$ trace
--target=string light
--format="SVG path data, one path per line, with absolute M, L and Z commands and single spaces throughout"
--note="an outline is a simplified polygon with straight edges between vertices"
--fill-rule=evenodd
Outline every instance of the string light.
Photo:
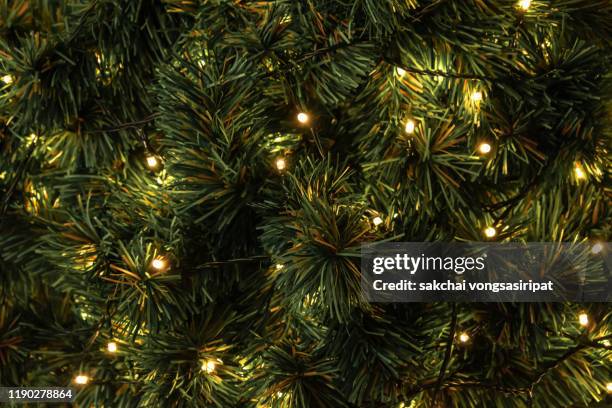
M 87 384 L 90 380 L 90 379 L 88 376 L 84 375 L 77 375 L 74 379 L 74 383 L 81 385 L 83 385 Z
M 202 371 L 203 371 L 209 374 L 214 372 L 216 368 L 216 363 L 212 360 L 207 360 L 203 362 L 201 367 Z
M 148 167 L 152 169 L 153 169 L 157 168 L 159 164 L 159 159 L 158 161 L 157 157 L 151 155 L 146 157 L 146 162 Z
M 592 254 L 598 254 L 603 250 L 603 246 L 602 243 L 598 242 L 592 246 L 591 251 Z
M 377 226 L 383 223 L 383 221 L 381 217 L 377 216 L 373 219 L 373 223 L 376 227 Z
M 589 318 L 587 314 L 583 312 L 579 314 L 578 318 L 580 325 L 584 326 L 588 326 L 589 322 Z
M 167 266 L 167 261 L 164 259 L 160 257 L 156 257 L 151 263 L 151 265 L 154 269 L 158 270 L 162 270 L 166 268 Z
M 525 11 L 527 11 L 529 8 L 531 4 L 532 0 L 520 0 L 518 4 L 519 7 Z
M 459 338 L 460 342 L 465 343 L 467 343 L 470 339 L 470 337 L 466 332 L 462 332 L 459 336 Z
M 399 77 L 403 77 L 406 73 L 406 72 L 403 68 L 399 67 L 396 67 L 396 73 Z
M 483 98 L 483 96 L 482 92 L 478 91 L 476 91 L 472 93 L 471 97 L 472 101 L 476 102 L 480 102 Z
M 478 147 L 479 152 L 483 154 L 488 154 L 492 149 L 491 145 L 489 143 L 483 142 Z
M 490 227 L 485 228 L 484 233 L 486 237 L 491 238 L 495 237 L 497 233 L 496 229 L 494 227 L 488 226 Z
M 576 163 L 574 169 L 575 175 L 578 180 L 582 180 L 586 178 L 586 174 L 579 163 Z
M 2 78 L 1 78 L 4 83 L 8 85 L 9 83 L 10 85 L 13 81 L 13 77 L 12 76 L 7 74 L 7 75 L 2 76 Z
M 279 263 L 280 264 L 276 264 L 276 266 L 275 264 L 276 270 L 280 270 L 283 269 L 284 265 Z
M 278 158 L 275 163 L 278 170 L 281 171 L 285 169 L 286 167 L 286 160 L 283 158 Z
M 297 116 L 297 120 L 301 123 L 304 124 L 308 123 L 309 119 L 310 119 L 308 114 L 303 112 L 299 112 Z
M 416 124 L 415 123 L 412 119 L 408 119 L 406 123 L 405 128 L 406 133 L 411 134 L 414 132 Z
M 117 352 L 118 347 L 116 342 L 110 342 L 107 344 L 107 348 L 108 352 L 113 353 Z
M 612 394 L 612 382 L 608 382 L 606 385 L 606 389 L 608 393 Z

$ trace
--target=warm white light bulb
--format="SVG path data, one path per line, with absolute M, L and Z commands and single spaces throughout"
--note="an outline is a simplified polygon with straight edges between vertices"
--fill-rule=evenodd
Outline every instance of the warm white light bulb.
M 2 76 L 2 81 L 7 84 L 11 84 L 13 82 L 13 78 L 12 76 L 7 74 L 7 75 Z
M 309 116 L 307 113 L 301 112 L 297 114 L 297 119 L 300 123 L 305 124 L 309 121 Z
M 472 101 L 476 102 L 480 102 L 483 98 L 483 96 L 482 92 L 478 91 L 476 91 L 472 93 L 471 97 Z
M 576 178 L 580 180 L 584 179 L 586 178 L 586 174 L 583 170 L 581 166 L 582 165 L 576 164 L 574 169 Z
M 415 123 L 412 119 L 408 119 L 406 123 L 405 128 L 406 133 L 411 134 L 414 132 L 416 124 Z
M 492 148 L 490 144 L 485 142 L 482 142 L 478 147 L 479 152 L 483 154 L 487 154 L 487 153 L 491 152 Z
M 78 375 L 74 378 L 74 382 L 77 384 L 84 385 L 88 383 L 90 379 L 89 378 L 88 376 L 84 375 Z
M 580 325 L 585 326 L 587 326 L 589 323 L 589 318 L 587 314 L 585 313 L 580 313 L 578 317 L 578 318 Z
M 486 229 L 485 227 L 484 233 L 486 237 L 491 238 L 495 236 L 496 236 L 497 231 L 496 230 L 494 227 L 487 227 Z
M 158 258 L 160 257 L 156 258 L 151 262 L 151 266 L 155 269 L 157 270 L 161 270 L 166 268 L 167 262 L 162 258 Z
M 405 75 L 406 71 L 402 68 L 400 67 L 396 67 L 396 71 L 397 75 L 401 77 Z
M 280 264 L 276 264 L 275 266 L 277 270 L 279 270 L 283 269 L 284 265 L 279 263 Z
M 107 348 L 108 352 L 114 353 L 117 352 L 118 347 L 116 342 L 110 342 L 107 344 Z
M 209 374 L 215 371 L 216 365 L 216 363 L 215 362 L 211 360 L 207 360 L 202 363 L 202 368 L 201 366 L 202 371 L 204 371 Z
M 158 166 L 158 159 L 154 156 L 147 156 L 146 158 L 147 166 L 150 168 L 154 168 Z
M 612 394 L 612 382 L 608 382 L 606 385 L 606 389 L 608 393 Z
M 525 11 L 528 10 L 531 4 L 532 0 L 520 0 L 518 4 L 519 7 Z
M 383 221 L 381 217 L 378 216 L 373 219 L 373 222 L 376 227 L 377 226 L 383 223 Z
M 467 333 L 464 332 L 460 334 L 459 337 L 460 342 L 465 343 L 469 341 L 470 337 Z
M 603 249 L 603 244 L 599 242 L 596 242 L 591 248 L 591 253 L 595 254 L 599 254 Z
M 286 167 L 286 162 L 284 158 L 278 158 L 276 161 L 276 166 L 278 170 L 284 170 Z

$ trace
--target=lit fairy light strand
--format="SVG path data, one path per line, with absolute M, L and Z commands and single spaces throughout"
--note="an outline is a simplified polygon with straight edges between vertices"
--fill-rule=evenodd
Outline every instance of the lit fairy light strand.
M 410 134 L 414 133 L 416 126 L 416 125 L 414 121 L 415 120 L 409 119 L 406 121 L 405 128 L 405 132 L 409 134 Z
M 74 379 L 74 383 L 80 385 L 84 385 L 88 383 L 89 383 L 90 380 L 89 376 L 82 374 L 78 374 Z
M 578 315 L 578 320 L 580 324 L 580 325 L 585 327 L 589 325 L 589 317 L 587 313 L 583 312 Z
M 304 112 L 301 112 L 297 114 L 297 120 L 302 124 L 306 124 L 309 122 L 310 118 L 308 114 Z
M 491 152 L 492 148 L 490 144 L 486 142 L 482 142 L 478 147 L 478 151 L 482 154 L 487 154 Z
M 526 11 L 530 8 L 532 1 L 533 0 L 520 0 L 518 3 L 518 7 L 524 11 Z

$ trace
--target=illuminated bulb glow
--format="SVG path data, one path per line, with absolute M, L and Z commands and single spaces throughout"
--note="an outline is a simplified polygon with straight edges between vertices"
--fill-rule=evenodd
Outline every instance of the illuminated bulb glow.
M 276 166 L 278 170 L 284 170 L 286 167 L 286 163 L 285 159 L 281 158 L 280 158 L 276 160 Z
M 589 323 L 589 319 L 587 314 L 585 313 L 580 313 L 578 317 L 578 318 L 580 325 L 585 326 L 587 326 Z
M 470 338 L 468 334 L 464 332 L 460 334 L 459 337 L 460 342 L 464 343 L 468 342 Z
M 107 345 L 107 350 L 112 353 L 118 352 L 117 351 L 117 343 L 115 342 L 109 342 Z
M 284 265 L 282 264 L 276 264 L 276 266 L 275 266 L 277 270 L 279 270 L 283 269 Z
M 414 132 L 416 126 L 414 121 L 410 119 L 406 122 L 405 129 L 406 133 L 410 134 Z
M 532 0 L 520 0 L 518 4 L 519 7 L 525 11 L 528 10 L 531 4 Z
M 397 75 L 401 77 L 405 75 L 406 71 L 403 69 L 399 67 L 396 67 L 396 71 Z
M 154 156 L 147 156 L 146 158 L 147 166 L 150 168 L 154 168 L 158 166 L 158 159 Z
M 2 76 L 2 81 L 7 84 L 11 84 L 13 82 L 13 78 L 12 76 L 7 74 L 7 75 Z
M 77 384 L 83 385 L 88 383 L 90 379 L 89 378 L 88 376 L 84 375 L 78 375 L 74 378 L 74 382 Z
M 586 175 L 581 166 L 577 164 L 574 169 L 575 173 L 577 179 L 585 179 L 586 177 Z
M 151 263 L 151 265 L 154 269 L 161 270 L 165 268 L 167 264 L 167 263 L 164 259 L 160 258 L 155 258 Z
M 476 102 L 480 102 L 483 98 L 483 96 L 481 92 L 479 91 L 475 91 L 471 96 L 472 101 Z
M 608 382 L 606 385 L 606 388 L 607 392 L 612 394 L 612 382 Z
M 485 236 L 489 238 L 491 238 L 495 236 L 496 234 L 497 233 L 495 228 L 493 227 L 487 227 L 484 231 Z
M 305 112 L 301 112 L 297 114 L 297 119 L 300 123 L 305 124 L 309 121 L 309 117 L 308 114 L 304 113 Z
M 378 216 L 373 219 L 373 222 L 376 227 L 377 226 L 383 223 L 383 219 L 382 221 L 381 217 Z
M 595 254 L 599 254 L 603 249 L 603 245 L 602 244 L 598 242 L 593 245 L 591 249 L 591 253 Z
M 209 374 L 215 371 L 216 365 L 216 363 L 215 362 L 211 360 L 206 360 L 208 361 L 203 362 L 201 367 L 202 371 L 204 371 Z
M 492 149 L 491 145 L 485 142 L 483 143 L 481 143 L 478 147 L 478 149 L 480 153 L 485 154 L 489 153 Z

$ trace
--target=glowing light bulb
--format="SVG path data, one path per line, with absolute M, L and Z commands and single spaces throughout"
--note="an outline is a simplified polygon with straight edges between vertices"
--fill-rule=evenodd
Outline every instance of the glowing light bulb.
M 405 75 L 406 73 L 406 72 L 403 68 L 399 67 L 396 67 L 396 74 L 401 77 Z
M 591 249 L 591 253 L 595 254 L 599 254 L 603 249 L 603 244 L 599 242 L 598 242 L 594 244 Z
M 297 119 L 300 123 L 304 124 L 308 123 L 309 119 L 309 115 L 307 113 L 301 112 L 297 114 Z
M 580 325 L 585 326 L 587 326 L 589 323 L 589 318 L 587 314 L 583 312 L 579 314 L 578 318 Z
M 286 160 L 283 158 L 278 158 L 276 161 L 276 165 L 277 169 L 281 171 L 285 169 L 286 167 Z
M 147 166 L 152 169 L 156 168 L 157 167 L 159 163 L 158 159 L 154 156 L 147 156 L 146 159 Z
M 90 380 L 90 379 L 88 376 L 84 375 L 78 375 L 74 378 L 74 382 L 77 384 L 83 385 L 87 384 Z
M 469 341 L 470 340 L 470 336 L 467 333 L 463 332 L 459 335 L 459 338 L 460 342 L 465 343 Z
M 279 270 L 283 269 L 284 265 L 282 264 L 276 264 L 275 266 L 277 270 Z
M 118 347 L 116 342 L 110 342 L 107 344 L 107 348 L 108 352 L 113 353 L 117 352 Z
M 531 4 L 532 0 L 520 0 L 518 4 L 519 7 L 525 11 L 527 11 L 529 8 Z
M 158 270 L 162 270 L 166 268 L 167 264 L 166 260 L 165 260 L 162 258 L 159 257 L 152 260 L 151 265 L 154 269 Z
M 373 222 L 376 227 L 377 226 L 383 223 L 383 221 L 381 217 L 378 216 L 373 219 Z
M 489 143 L 483 142 L 478 147 L 479 152 L 483 154 L 488 154 L 492 149 L 491 145 Z
M 497 231 L 496 230 L 494 227 L 487 227 L 486 229 L 485 227 L 484 233 L 486 237 L 491 238 L 495 236 L 496 236 Z
M 207 360 L 202 363 L 202 368 L 201 366 L 202 371 L 203 371 L 209 374 L 215 371 L 216 367 L 216 363 L 215 362 L 211 360 Z
M 483 97 L 483 96 L 482 92 L 478 91 L 476 91 L 472 93 L 471 97 L 472 101 L 477 102 L 478 102 L 482 101 Z
M 582 180 L 586 178 L 586 174 L 583 170 L 580 164 L 576 163 L 574 169 L 575 175 L 577 179 Z
M 608 382 L 606 385 L 606 389 L 608 393 L 612 394 L 612 382 Z
M 13 82 L 13 78 L 12 76 L 7 74 L 7 75 L 2 76 L 2 81 L 7 84 L 11 84 Z
M 416 124 L 415 123 L 412 119 L 408 119 L 406 123 L 405 128 L 406 133 L 411 134 L 414 132 Z

